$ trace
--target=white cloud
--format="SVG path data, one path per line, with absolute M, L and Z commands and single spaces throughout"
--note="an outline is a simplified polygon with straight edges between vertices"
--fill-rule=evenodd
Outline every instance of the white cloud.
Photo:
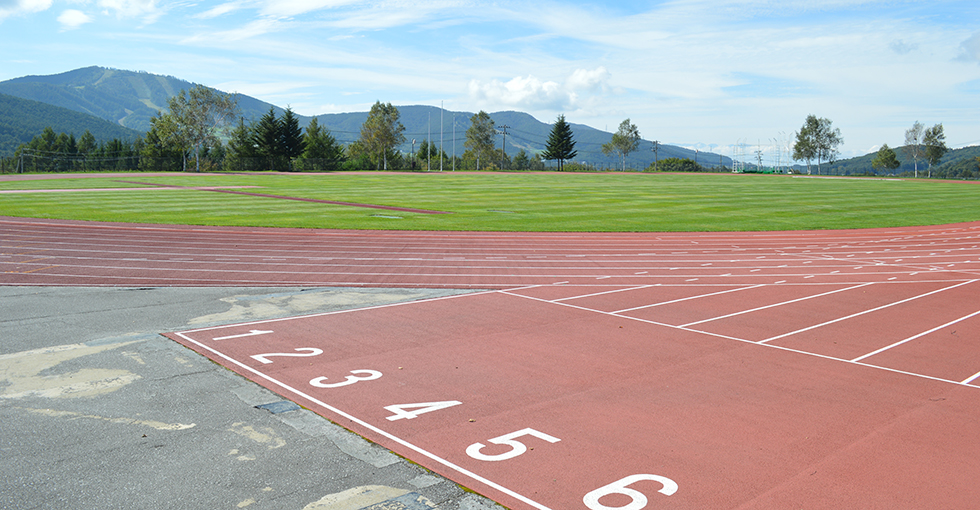
M 63 12 L 56 20 L 62 25 L 62 30 L 68 30 L 75 29 L 84 24 L 91 22 L 93 18 L 81 11 L 72 9 L 68 9 Z
M 105 10 L 106 13 L 113 12 L 120 17 L 142 17 L 146 23 L 153 23 L 163 14 L 163 10 L 158 7 L 156 0 L 98 0 L 97 5 Z
M 603 66 L 592 70 L 582 69 L 575 70 L 563 83 L 542 80 L 531 75 L 524 77 L 516 77 L 504 83 L 495 79 L 485 83 L 478 80 L 472 80 L 469 85 L 469 94 L 472 100 L 488 105 L 491 109 L 504 108 L 524 108 L 534 110 L 538 109 L 557 111 L 579 108 L 583 103 L 582 94 L 595 94 L 603 88 L 610 75 Z
M 0 23 L 6 18 L 18 15 L 28 14 L 45 11 L 50 8 L 52 4 L 52 0 L 0 0 Z
M 204 12 L 194 16 L 195 18 L 202 19 L 211 19 L 219 17 L 225 14 L 239 10 L 243 8 L 244 4 L 240 2 L 227 2 L 212 8 Z
M 959 60 L 973 62 L 980 62 L 980 32 L 977 32 L 968 39 L 962 42 L 960 46 L 960 54 L 958 58 Z

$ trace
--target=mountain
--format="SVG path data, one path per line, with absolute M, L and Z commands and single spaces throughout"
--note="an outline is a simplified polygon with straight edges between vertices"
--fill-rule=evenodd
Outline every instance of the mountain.
M 0 82 L 0 93 L 41 102 L 96 116 L 135 130 L 145 132 L 150 129 L 150 118 L 166 107 L 168 99 L 183 90 L 192 88 L 194 84 L 174 77 L 92 66 L 54 75 L 44 76 L 28 76 Z M 245 118 L 257 118 L 269 110 L 272 105 L 247 96 L 241 96 L 239 106 Z
M 48 76 L 28 76 L 0 82 L 0 93 L 40 102 L 95 116 L 137 131 L 146 132 L 150 127 L 150 119 L 165 107 L 168 99 L 183 90 L 192 88 L 195 84 L 173 77 L 93 66 Z M 406 143 L 399 148 L 408 154 L 413 148 L 412 139 L 419 143 L 429 137 L 447 153 L 460 155 L 464 152 L 465 132 L 469 128 L 472 112 L 453 112 L 430 106 L 399 106 L 401 121 L 405 128 Z M 512 158 L 521 148 L 530 154 L 543 151 L 552 127 L 523 112 L 505 111 L 490 114 L 497 126 L 507 126 L 506 151 Z M 722 163 L 730 167 L 731 159 L 716 154 L 699 153 L 679 147 L 660 144 L 655 154 L 653 142 L 643 141 L 638 149 L 627 158 L 627 167 L 644 169 L 656 159 L 662 160 L 671 157 L 695 159 L 709 167 Z M 600 146 L 610 141 L 612 134 L 579 124 L 570 124 L 578 153 L 577 161 L 608 168 L 619 167 L 619 158 L 604 156 Z M 348 143 L 357 139 L 368 112 L 317 115 L 318 124 L 329 129 L 340 142 Z M 280 116 L 284 109 L 246 95 L 239 95 L 239 108 L 246 121 L 256 120 L 272 109 Z M 34 135 L 49 125 L 59 132 L 54 122 L 37 115 L 36 120 L 43 125 Z M 312 117 L 298 115 L 301 127 L 308 125 Z M 503 135 L 497 135 L 497 146 L 505 142 Z M 69 133 L 77 130 L 62 129 Z
M 941 176 L 947 178 L 980 178 L 980 165 L 976 162 L 980 154 L 980 146 L 971 146 L 963 148 L 950 150 L 945 154 L 940 163 L 934 166 L 932 170 L 933 176 Z M 866 175 L 874 173 L 872 163 L 878 154 L 874 152 L 860 157 L 851 158 L 821 165 L 821 173 L 828 175 Z M 915 171 L 915 165 L 912 159 L 907 157 L 903 147 L 893 148 L 901 165 L 898 169 L 887 171 L 889 175 L 913 175 Z M 918 161 L 918 171 L 920 176 L 928 175 L 928 163 L 921 156 Z
M 99 143 L 114 139 L 131 140 L 142 137 L 142 133 L 90 115 L 40 102 L 18 98 L 10 95 L 0 94 L 0 157 L 12 156 L 17 147 L 30 141 L 47 127 L 51 127 L 56 133 L 73 133 L 77 139 L 88 129 Z

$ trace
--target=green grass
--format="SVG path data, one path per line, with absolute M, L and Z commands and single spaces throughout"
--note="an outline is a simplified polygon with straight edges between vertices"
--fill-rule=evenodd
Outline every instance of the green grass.
M 0 182 L 0 190 L 129 187 L 116 180 L 139 181 L 181 186 L 261 186 L 251 192 L 285 196 L 445 211 L 454 214 L 430 215 L 188 190 L 0 194 L 0 215 L 102 221 L 208 225 L 365 229 L 517 231 L 750 231 L 888 227 L 937 224 L 980 220 L 980 184 L 950 181 L 799 178 L 790 176 L 711 174 L 638 174 L 624 173 L 573 174 L 553 173 L 529 174 L 468 174 L 443 172 L 423 174 L 370 173 L 315 175 L 261 175 L 185 174 Z

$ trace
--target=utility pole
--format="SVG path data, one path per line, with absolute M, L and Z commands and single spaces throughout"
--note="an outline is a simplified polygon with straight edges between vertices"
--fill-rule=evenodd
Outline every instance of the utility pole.
M 659 147 L 659 141 L 653 141 L 654 146 L 653 146 L 652 150 L 655 154 L 655 172 L 659 171 L 658 170 L 658 165 L 659 157 L 658 153 Z
M 501 166 L 501 170 L 504 170 L 504 163 L 506 160 L 506 153 L 505 151 L 507 130 L 511 127 L 507 125 L 503 125 L 501 126 L 497 126 L 503 136 L 502 143 L 502 153 Z

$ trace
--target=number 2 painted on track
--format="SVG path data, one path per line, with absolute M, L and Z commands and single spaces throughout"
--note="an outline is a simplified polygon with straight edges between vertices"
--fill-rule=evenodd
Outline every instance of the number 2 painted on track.
M 549 435 L 530 428 L 526 428 L 515 432 L 503 435 L 489 440 L 490 443 L 510 446 L 512 450 L 501 454 L 493 455 L 487 455 L 479 451 L 487 445 L 480 443 L 475 443 L 466 448 L 466 454 L 475 459 L 485 461 L 498 461 L 507 460 L 519 456 L 527 451 L 527 446 L 515 439 L 525 435 L 537 437 L 550 443 L 554 443 L 561 440 Z
M 628 488 L 629 485 L 642 480 L 648 480 L 660 482 L 663 486 L 658 492 L 667 496 L 674 494 L 679 486 L 671 479 L 657 475 L 643 474 L 629 476 L 620 480 L 594 490 L 585 495 L 583 501 L 590 510 L 639 510 L 645 507 L 648 501 L 644 494 L 634 489 Z M 623 506 L 615 507 L 606 506 L 599 502 L 600 498 L 613 494 L 620 494 L 632 498 L 631 502 Z
M 322 349 L 314 348 L 296 348 L 297 353 L 270 353 L 254 355 L 250 357 L 265 364 L 273 363 L 273 361 L 268 359 L 270 357 L 310 357 L 319 355 L 323 353 Z M 300 351 L 307 351 L 305 353 Z
M 315 387 L 322 388 L 337 388 L 353 384 L 360 381 L 376 380 L 384 375 L 380 372 L 372 370 L 352 370 L 350 374 L 366 374 L 362 376 L 352 375 L 346 376 L 346 380 L 343 382 L 328 384 L 323 382 L 329 378 L 325 377 L 319 377 L 310 381 L 310 384 Z

